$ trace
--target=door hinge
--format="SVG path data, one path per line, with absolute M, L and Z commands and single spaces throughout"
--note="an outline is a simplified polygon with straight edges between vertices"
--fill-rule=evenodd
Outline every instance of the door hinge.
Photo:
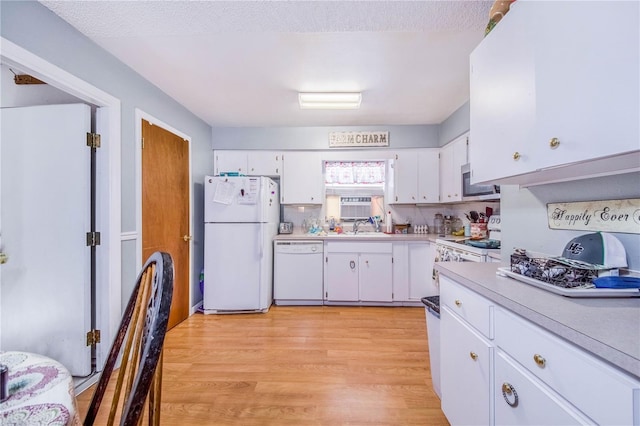
M 99 148 L 101 145 L 101 138 L 100 134 L 94 133 L 87 133 L 87 146 L 91 148 Z
M 86 339 L 86 346 L 92 346 L 97 344 L 100 343 L 100 330 L 91 330 L 87 332 Z
M 141 149 L 144 149 L 144 138 L 141 138 Z
M 86 245 L 89 246 L 96 246 L 100 245 L 100 232 L 87 232 L 86 237 Z

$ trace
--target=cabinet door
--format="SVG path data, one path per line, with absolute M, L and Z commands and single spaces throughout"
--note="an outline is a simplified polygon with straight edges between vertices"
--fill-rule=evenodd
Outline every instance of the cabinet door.
M 640 81 L 637 77 L 640 73 L 640 6 L 638 2 L 609 2 L 522 2 L 513 3 L 509 13 L 476 48 L 470 56 L 470 119 L 471 135 L 470 156 L 473 183 L 504 180 L 510 183 L 535 182 L 535 178 L 516 177 L 544 169 L 636 151 L 640 137 Z M 600 22 L 615 22 L 610 31 L 598 30 Z M 567 175 L 563 178 L 576 178 L 590 169 L 575 169 L 576 176 Z M 601 171 L 617 172 L 615 161 Z
M 393 298 L 392 269 L 392 254 L 388 253 L 362 253 L 359 257 L 359 299 L 362 301 L 370 301 L 391 302 Z
M 236 172 L 242 174 L 247 174 L 247 151 L 231 151 L 223 150 L 215 152 L 215 174 L 218 175 L 225 172 Z
M 323 204 L 323 198 L 322 194 L 324 186 L 321 156 L 319 152 L 288 152 L 283 155 L 283 174 L 281 184 L 281 192 L 282 196 L 281 203 L 286 204 Z
M 461 201 L 462 193 L 461 166 L 467 162 L 467 147 L 468 135 L 463 136 L 451 142 L 443 147 L 440 151 L 440 158 L 439 162 L 440 170 L 440 202 L 452 202 Z
M 536 65 L 534 61 L 532 42 L 533 35 L 529 16 L 520 9 L 526 2 L 515 2 L 507 16 L 482 41 L 470 56 L 470 135 L 469 158 L 472 169 L 472 182 L 487 181 L 506 176 L 511 176 L 535 169 L 531 164 L 532 156 L 528 150 L 532 145 L 534 128 L 536 83 L 535 78 Z M 516 152 L 522 156 L 516 161 L 513 157 Z
M 414 150 L 404 150 L 395 154 L 393 164 L 393 192 L 389 201 L 390 204 L 397 203 L 406 203 L 415 204 L 418 199 L 418 164 L 416 156 L 417 152 Z
M 440 335 L 441 339 L 441 407 L 447 418 L 452 425 L 491 425 L 491 403 L 493 399 L 492 393 L 491 380 L 493 349 L 490 344 L 460 319 L 455 316 L 447 307 L 441 305 Z
M 572 2 L 536 2 L 535 7 L 523 5 L 534 14 L 530 19 L 545 27 L 543 31 L 537 31 L 535 44 L 537 124 L 535 144 L 540 148 L 540 167 L 547 167 L 611 155 L 639 149 L 640 85 L 640 39 L 639 24 L 640 8 L 637 2 L 587 2 L 576 4 Z M 615 22 L 603 32 L 596 29 L 603 22 Z M 560 143 L 555 150 L 550 142 L 552 138 L 557 138 Z
M 439 184 L 439 178 L 440 174 L 439 167 L 439 150 L 435 149 L 418 150 L 417 157 L 418 179 L 418 196 L 417 203 L 438 203 L 440 191 Z
M 580 425 L 593 423 L 568 403 L 542 384 L 502 352 L 498 351 L 495 358 L 495 387 L 494 391 L 495 407 L 495 425 Z
M 359 293 L 358 284 L 359 280 L 358 265 L 358 253 L 331 253 L 326 256 L 325 283 L 325 299 L 329 301 L 359 301 Z
M 408 244 L 409 268 L 409 300 L 414 301 L 420 301 L 422 297 L 436 295 L 440 294 L 433 281 L 433 267 L 435 256 L 435 249 L 432 251 L 428 242 L 413 242 Z
M 275 151 L 249 151 L 248 156 L 248 175 L 253 176 L 262 176 L 279 177 L 282 172 L 282 153 Z

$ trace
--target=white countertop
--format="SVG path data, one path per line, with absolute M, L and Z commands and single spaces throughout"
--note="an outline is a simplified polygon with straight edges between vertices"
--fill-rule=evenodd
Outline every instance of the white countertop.
M 358 241 L 421 241 L 434 242 L 438 238 L 438 234 L 415 234 L 411 233 L 407 234 L 364 233 L 360 234 L 346 234 L 327 233 L 326 235 L 322 235 L 303 233 L 294 233 L 290 234 L 280 234 L 275 237 L 274 240 L 323 240 Z
M 496 263 L 443 262 L 436 264 L 435 268 L 448 277 L 543 328 L 563 338 L 628 373 L 640 379 L 640 298 L 573 298 L 561 296 L 509 278 L 496 275 L 496 270 L 500 265 Z

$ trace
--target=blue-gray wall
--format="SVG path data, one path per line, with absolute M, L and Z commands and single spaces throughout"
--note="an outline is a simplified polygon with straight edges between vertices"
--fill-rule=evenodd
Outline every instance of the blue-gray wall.
M 136 227 L 135 170 L 135 107 L 142 110 L 192 138 L 192 168 L 194 184 L 202 182 L 204 176 L 213 172 L 213 156 L 211 150 L 211 128 L 205 123 L 145 79 L 80 33 L 48 9 L 35 1 L 1 1 L 0 6 L 0 35 L 53 64 L 121 100 L 122 182 L 122 232 L 140 232 Z M 201 300 L 197 282 L 203 262 L 203 208 L 201 191 L 197 186 L 194 191 L 194 210 L 192 217 L 194 228 L 194 265 L 192 289 L 193 299 Z M 136 269 L 133 242 L 125 242 L 122 251 L 123 298 L 128 298 L 135 279 Z
M 377 126 L 308 127 L 241 128 L 212 128 L 212 135 L 213 149 L 253 149 L 276 150 L 324 150 L 329 149 L 329 132 L 357 131 L 389 131 L 389 149 L 398 148 L 438 147 L 438 137 L 439 125 L 410 125 L 400 126 L 382 125 Z
M 455 139 L 469 130 L 470 126 L 470 103 L 468 101 L 451 114 L 445 121 L 440 124 L 439 135 L 439 146 L 442 146 Z

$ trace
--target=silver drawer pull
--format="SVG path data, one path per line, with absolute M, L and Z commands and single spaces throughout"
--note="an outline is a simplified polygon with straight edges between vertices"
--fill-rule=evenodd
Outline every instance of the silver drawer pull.
M 540 368 L 544 368 L 546 365 L 546 361 L 544 357 L 538 354 L 534 354 L 533 358 L 535 362 Z
M 514 387 L 510 384 L 506 382 L 502 384 L 502 394 L 507 404 L 512 407 L 517 407 L 519 399 L 516 391 Z M 513 397 L 513 402 L 509 399 L 512 395 Z

